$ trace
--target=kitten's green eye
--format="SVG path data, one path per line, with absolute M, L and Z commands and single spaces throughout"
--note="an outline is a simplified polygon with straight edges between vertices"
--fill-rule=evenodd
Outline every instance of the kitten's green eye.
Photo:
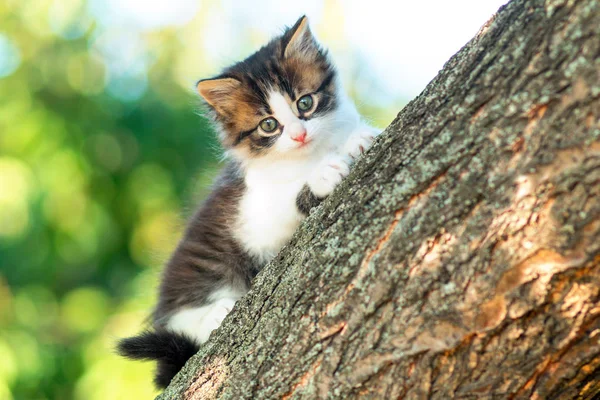
M 277 120 L 271 117 L 270 117 L 261 121 L 259 125 L 262 130 L 266 133 L 271 133 L 275 131 L 278 128 L 279 124 Z
M 313 97 L 310 95 L 305 95 L 300 98 L 297 102 L 297 106 L 300 111 L 308 111 L 312 109 L 313 105 Z

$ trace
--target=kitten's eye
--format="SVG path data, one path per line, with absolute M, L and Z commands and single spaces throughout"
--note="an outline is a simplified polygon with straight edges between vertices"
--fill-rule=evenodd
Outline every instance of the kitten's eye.
M 266 133 L 271 133 L 275 131 L 278 128 L 279 124 L 277 120 L 271 117 L 270 117 L 261 121 L 259 125 L 262 130 Z
M 297 106 L 300 111 L 304 111 L 305 112 L 311 110 L 313 106 L 313 97 L 310 95 L 305 95 L 300 98 L 297 102 Z

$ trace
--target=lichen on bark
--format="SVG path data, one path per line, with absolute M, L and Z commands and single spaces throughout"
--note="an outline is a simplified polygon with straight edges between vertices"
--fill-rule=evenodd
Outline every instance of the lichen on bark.
M 238 303 L 224 323 L 159 398 L 285 399 L 346 398 L 593 398 L 600 393 L 600 21 L 600 6 L 597 0 L 515 0 L 502 8 L 460 52 L 455 55 L 421 95 L 407 105 L 329 199 L 312 213 L 290 242 L 256 279 L 252 291 Z

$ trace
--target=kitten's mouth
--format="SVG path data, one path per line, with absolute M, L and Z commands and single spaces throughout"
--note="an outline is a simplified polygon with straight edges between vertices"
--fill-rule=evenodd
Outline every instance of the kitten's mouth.
M 297 148 L 299 149 L 307 147 L 311 142 L 312 144 L 312 139 L 307 138 L 307 139 L 302 142 L 299 142 L 298 146 Z

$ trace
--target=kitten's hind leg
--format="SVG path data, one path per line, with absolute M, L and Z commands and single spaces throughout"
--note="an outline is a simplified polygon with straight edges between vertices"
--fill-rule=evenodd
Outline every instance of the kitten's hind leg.
M 169 320 L 167 324 L 167 329 L 187 336 L 194 339 L 199 345 L 207 341 L 212 331 L 218 328 L 226 316 L 232 309 L 236 301 L 240 298 L 242 294 L 229 288 L 222 288 L 211 295 L 207 304 L 201 306 L 186 308 L 175 313 Z

